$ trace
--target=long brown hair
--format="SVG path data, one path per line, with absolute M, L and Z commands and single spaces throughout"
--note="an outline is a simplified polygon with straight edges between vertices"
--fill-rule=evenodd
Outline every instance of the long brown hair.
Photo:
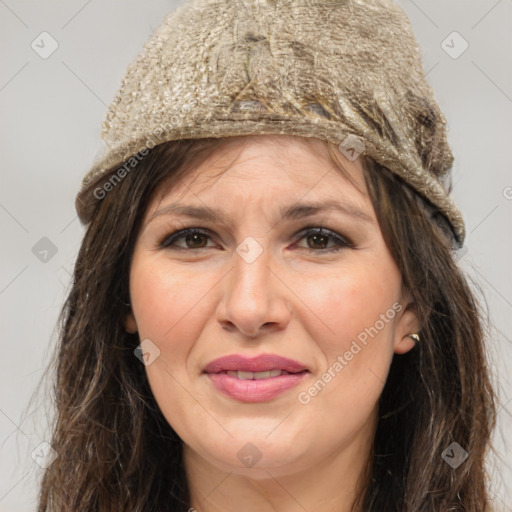
M 87 228 L 74 268 L 73 284 L 59 317 L 59 341 L 55 356 L 55 416 L 51 444 L 59 456 L 44 474 L 40 491 L 39 512 L 187 511 L 190 506 L 182 455 L 182 442 L 163 416 L 151 392 L 143 366 L 133 353 L 140 342 L 137 334 L 128 334 L 123 325 L 129 306 L 129 264 L 141 221 L 154 195 L 171 186 L 222 143 L 222 138 L 171 141 L 157 146 L 97 204 L 92 221 Z M 394 358 L 379 404 L 379 416 L 366 485 L 353 510 L 368 512 L 438 512 L 449 511 L 484 512 L 489 510 L 484 462 L 495 421 L 495 401 L 484 350 L 483 314 L 455 260 L 442 217 L 395 175 L 369 159 L 364 160 L 364 178 L 385 240 L 414 301 L 421 327 L 421 341 L 411 352 Z M 466 460 L 456 469 L 442 459 L 442 454 L 454 441 L 469 454 Z M 332 144 L 327 142 L 332 162 L 343 172 Z

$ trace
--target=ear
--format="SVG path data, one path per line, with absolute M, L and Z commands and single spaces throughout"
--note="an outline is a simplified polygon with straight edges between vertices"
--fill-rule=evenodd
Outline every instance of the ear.
M 124 324 L 125 326 L 125 330 L 129 333 L 134 333 L 138 330 L 135 318 L 131 310 L 126 315 Z
M 413 333 L 418 333 L 421 327 L 417 317 L 417 315 L 411 303 L 405 309 L 397 323 L 395 328 L 394 351 L 397 354 L 404 354 L 410 351 L 416 344 L 415 340 L 408 336 Z

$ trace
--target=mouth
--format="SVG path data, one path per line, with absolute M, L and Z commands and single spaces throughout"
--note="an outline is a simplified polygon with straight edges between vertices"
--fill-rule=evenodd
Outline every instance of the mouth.
M 307 367 L 301 363 L 292 359 L 273 354 L 264 354 L 254 357 L 248 357 L 236 354 L 232 354 L 218 358 L 210 362 L 204 369 L 204 373 L 214 374 L 231 371 L 234 372 L 240 372 L 242 379 L 258 379 L 258 374 L 263 378 L 269 378 L 268 372 L 299 373 L 305 371 L 309 371 Z M 255 376 L 248 376 L 251 374 L 257 375 Z
M 282 375 L 294 375 L 301 374 L 307 372 L 307 369 L 300 372 L 289 372 L 285 370 L 277 369 L 273 369 L 275 370 L 257 372 L 245 371 L 236 371 L 230 370 L 219 372 L 219 374 L 225 374 L 240 380 L 265 380 L 271 378 L 278 377 Z
M 211 362 L 205 367 L 204 372 L 215 389 L 224 395 L 240 402 L 263 402 L 271 400 L 300 383 L 310 372 L 304 365 L 291 359 L 271 354 L 266 354 L 253 358 L 249 358 L 239 355 L 231 355 L 222 357 Z

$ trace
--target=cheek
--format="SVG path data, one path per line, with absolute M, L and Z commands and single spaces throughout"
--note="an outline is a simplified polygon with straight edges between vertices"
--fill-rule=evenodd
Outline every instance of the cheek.
M 304 303 L 315 315 L 309 314 L 311 321 L 310 326 L 312 333 L 324 352 L 332 358 L 350 349 L 352 340 L 358 340 L 362 342 L 378 338 L 382 340 L 390 338 L 393 324 L 392 320 L 395 316 L 393 305 L 397 301 L 400 281 L 398 275 L 391 266 L 386 271 L 381 267 L 365 265 L 346 272 L 340 271 L 335 276 L 323 277 L 315 276 L 312 280 L 304 281 L 301 286 L 301 297 Z M 382 315 L 385 317 L 385 322 L 381 321 Z M 306 312 L 304 318 L 308 318 Z
M 323 355 L 323 365 L 315 388 L 305 388 L 304 402 L 315 401 L 320 413 L 322 408 L 342 406 L 363 416 L 371 410 L 382 391 L 393 355 L 393 334 L 396 302 L 400 283 L 398 272 L 390 265 L 384 273 L 382 267 L 366 265 L 324 281 L 317 277 L 303 288 L 305 296 L 304 302 L 316 315 L 309 314 L 310 321 L 308 329 Z
M 204 278 L 198 279 L 197 274 L 191 275 L 185 270 L 170 271 L 167 266 L 157 263 L 153 265 L 147 265 L 139 267 L 134 263 L 130 280 L 130 290 L 133 309 L 141 339 L 146 338 L 154 339 L 158 344 L 165 344 L 176 338 L 183 340 L 182 335 L 187 332 L 187 337 L 191 337 L 196 329 L 200 329 L 200 303 L 211 286 Z
M 309 290 L 313 305 L 311 309 L 320 315 L 322 322 L 311 320 L 310 333 L 322 353 L 324 366 L 307 386 L 299 390 L 298 401 L 304 409 L 304 413 L 311 417 L 326 418 L 322 433 L 330 443 L 339 436 L 341 424 L 346 439 L 356 435 L 369 421 L 384 387 L 393 355 L 392 337 L 395 313 L 392 307 L 396 284 L 380 279 L 374 273 L 363 270 L 332 281 L 322 294 L 313 284 Z M 302 426 L 305 436 L 316 435 L 316 425 Z
M 164 415 L 173 427 L 180 426 L 183 418 L 200 418 L 204 411 L 195 401 L 187 400 L 187 394 L 182 393 L 184 389 L 190 389 L 190 378 L 188 364 L 190 354 L 204 327 L 204 323 L 209 317 L 204 308 L 207 307 L 206 295 L 215 283 L 215 279 L 198 279 L 197 272 L 193 275 L 185 270 L 171 271 L 165 263 L 146 264 L 138 266 L 135 260 L 130 278 L 130 289 L 132 305 L 137 324 L 140 340 L 149 339 L 156 344 L 160 351 L 159 355 L 146 369 L 148 380 L 154 396 Z

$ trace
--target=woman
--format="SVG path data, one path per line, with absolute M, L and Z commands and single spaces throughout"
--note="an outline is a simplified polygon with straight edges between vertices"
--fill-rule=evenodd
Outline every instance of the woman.
M 352 2 L 217 2 L 197 0 L 180 7 L 157 29 L 129 70 L 103 124 L 107 151 L 86 176 L 75 206 L 87 229 L 75 267 L 73 287 L 63 309 L 56 388 L 57 417 L 51 445 L 59 455 L 44 474 L 39 511 L 109 511 L 326 510 L 338 511 L 489 511 L 484 462 L 496 414 L 485 355 L 480 310 L 453 257 L 465 234 L 462 216 L 449 196 L 452 158 L 445 131 L 445 121 L 424 78 L 419 50 L 405 14 L 390 1 Z

